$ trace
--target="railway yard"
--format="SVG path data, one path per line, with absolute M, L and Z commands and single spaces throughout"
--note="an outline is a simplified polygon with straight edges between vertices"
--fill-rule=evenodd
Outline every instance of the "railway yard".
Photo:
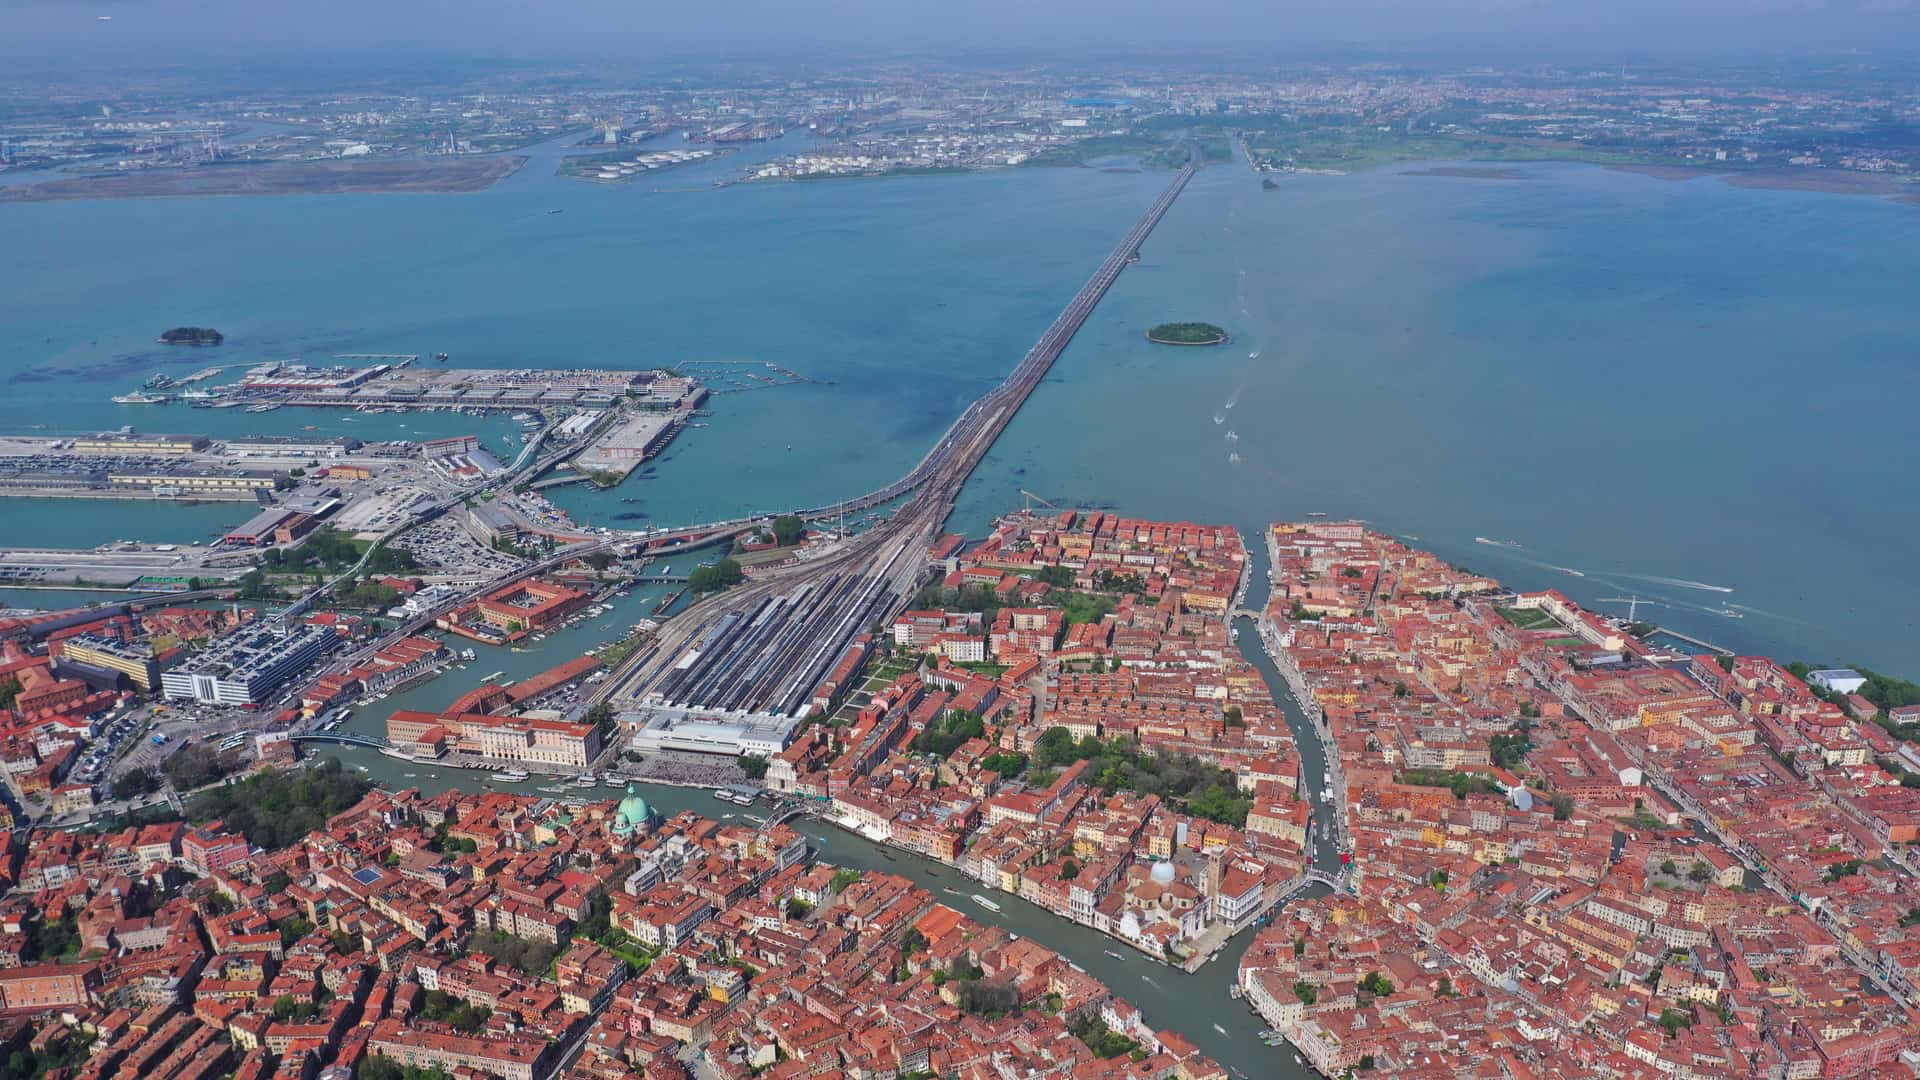
M 798 724 L 813 686 L 858 635 L 904 608 L 924 573 L 926 556 L 963 484 L 1181 192 L 1195 170 L 1189 164 L 1133 226 L 1008 377 L 969 407 L 908 476 L 866 497 L 840 504 L 849 509 L 881 505 L 912 493 L 889 519 L 820 556 L 787 569 L 770 570 L 740 587 L 704 601 L 673 619 L 648 646 L 635 652 L 603 686 L 600 696 L 614 702 L 629 730 L 658 732 L 663 726 L 720 721 Z

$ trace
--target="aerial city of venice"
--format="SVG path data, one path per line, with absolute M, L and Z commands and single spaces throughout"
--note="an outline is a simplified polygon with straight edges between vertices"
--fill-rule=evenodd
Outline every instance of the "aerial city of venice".
M 1280 3 L 636 5 L 352 0 L 304 11 L 218 0 L 99 6 L 24 0 L 0 22 L 0 724 L 0 1080 L 1102 1080 L 1911 1078 L 1920 1075 L 1920 514 L 1920 8 L 1833 0 L 1787 5 Z

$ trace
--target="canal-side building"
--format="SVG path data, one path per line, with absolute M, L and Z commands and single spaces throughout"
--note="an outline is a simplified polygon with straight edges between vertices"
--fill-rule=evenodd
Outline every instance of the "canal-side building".
M 187 700 L 212 705 L 258 706 L 274 692 L 340 643 L 340 635 L 326 626 L 271 624 L 246 628 L 160 677 L 164 696 L 171 700 Z

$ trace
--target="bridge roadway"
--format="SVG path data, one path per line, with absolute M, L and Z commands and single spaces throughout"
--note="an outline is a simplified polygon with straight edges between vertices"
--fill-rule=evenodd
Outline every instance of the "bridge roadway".
M 649 643 L 629 657 L 595 695 L 598 700 L 690 706 L 792 716 L 805 708 L 812 690 L 856 634 L 887 623 L 911 597 L 925 571 L 925 553 L 945 521 L 962 486 L 1192 178 L 1196 166 L 1188 164 L 1135 223 L 1005 380 L 968 407 L 915 468 L 899 480 L 862 497 L 801 513 L 815 517 L 882 504 L 915 493 L 892 518 L 800 565 L 768 571 L 677 616 Z
M 385 738 L 364 735 L 348 732 L 314 732 L 288 736 L 293 741 L 331 743 L 379 749 L 385 749 L 390 745 Z

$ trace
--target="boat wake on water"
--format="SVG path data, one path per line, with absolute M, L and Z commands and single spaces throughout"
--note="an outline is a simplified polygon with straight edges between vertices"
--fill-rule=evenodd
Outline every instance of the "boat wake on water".
M 1731 593 L 1735 591 L 1734 587 L 1662 576 L 1627 573 L 1621 572 L 1619 576 L 1677 587 L 1724 593 Z

